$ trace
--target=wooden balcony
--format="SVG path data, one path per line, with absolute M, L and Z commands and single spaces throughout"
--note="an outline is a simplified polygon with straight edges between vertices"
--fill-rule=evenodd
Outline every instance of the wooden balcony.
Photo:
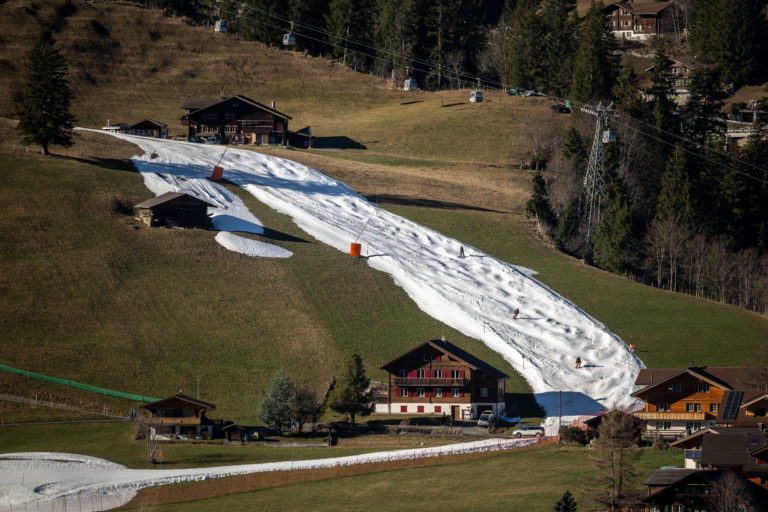
M 702 421 L 712 419 L 711 415 L 705 412 L 635 412 L 633 416 L 648 421 L 652 420 L 667 421 Z
M 394 385 L 400 387 L 462 387 L 469 384 L 469 380 L 460 378 L 406 378 L 396 377 L 394 380 Z
M 200 425 L 201 423 L 200 418 L 194 417 L 151 417 L 149 420 L 150 423 L 157 424 L 188 425 Z

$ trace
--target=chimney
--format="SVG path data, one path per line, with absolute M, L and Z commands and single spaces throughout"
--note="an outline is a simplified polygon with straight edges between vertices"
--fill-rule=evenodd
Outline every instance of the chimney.
M 276 104 L 274 100 L 273 99 L 271 103 L 271 107 L 274 111 L 276 107 Z

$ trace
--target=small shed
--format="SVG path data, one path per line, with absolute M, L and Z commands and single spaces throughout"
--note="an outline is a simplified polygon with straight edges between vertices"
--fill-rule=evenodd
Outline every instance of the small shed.
M 215 405 L 179 393 L 174 396 L 141 406 L 149 413 L 146 421 L 152 426 L 170 428 L 174 430 L 176 434 L 187 434 L 200 435 L 204 428 L 208 432 L 208 436 L 212 438 L 213 430 L 213 423 L 205 417 L 205 411 L 216 409 Z
M 404 81 L 403 89 L 406 91 L 413 91 L 418 90 L 418 85 L 416 80 L 412 78 L 409 78 Z
M 159 138 L 164 137 L 166 132 L 166 124 L 160 122 L 149 118 L 143 120 L 128 127 L 127 133 L 131 135 Z
M 223 427 L 222 429 L 225 439 L 230 442 L 240 442 L 244 440 L 244 434 L 246 433 L 247 429 L 235 423 L 231 423 Z
M 206 209 L 216 206 L 190 195 L 178 192 L 167 192 L 154 198 L 141 202 L 134 207 L 141 221 L 151 227 L 163 226 L 168 227 L 206 227 L 211 223 Z

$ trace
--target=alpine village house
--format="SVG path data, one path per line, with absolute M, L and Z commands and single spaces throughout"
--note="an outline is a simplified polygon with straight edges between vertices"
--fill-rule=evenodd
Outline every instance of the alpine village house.
M 449 342 L 443 340 L 428 340 L 381 366 L 388 374 L 387 395 L 375 407 L 375 412 L 387 414 L 410 414 L 414 413 L 437 414 L 443 413 L 457 420 L 475 418 L 486 409 L 498 414 L 505 409 L 505 382 L 508 376 Z
M 225 142 L 236 136 L 242 142 L 257 144 L 284 145 L 288 143 L 288 122 L 291 117 L 276 110 L 273 101 L 272 108 L 241 95 L 230 97 L 211 98 L 207 97 L 183 98 L 180 107 L 188 112 L 181 119 L 182 124 L 188 127 L 188 137 L 217 136 Z
M 766 422 L 768 373 L 765 368 L 707 367 L 691 367 L 683 369 L 642 369 L 636 378 L 635 385 L 640 388 L 631 395 L 644 402 L 643 409 L 633 414 L 647 422 L 646 436 L 673 439 L 690 434 L 702 428 L 717 426 L 755 426 Z

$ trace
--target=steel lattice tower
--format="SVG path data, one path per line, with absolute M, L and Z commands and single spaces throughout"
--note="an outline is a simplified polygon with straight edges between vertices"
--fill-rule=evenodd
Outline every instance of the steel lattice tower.
M 587 243 L 591 240 L 593 223 L 596 229 L 600 221 L 600 214 L 601 200 L 605 197 L 604 158 L 604 143 L 610 141 L 610 133 L 605 131 L 607 125 L 606 118 L 608 114 L 608 110 L 599 107 L 595 109 L 582 109 L 582 111 L 595 115 L 596 119 L 594 136 L 587 169 L 583 183 L 584 192 L 586 203 L 582 214 L 587 225 Z

